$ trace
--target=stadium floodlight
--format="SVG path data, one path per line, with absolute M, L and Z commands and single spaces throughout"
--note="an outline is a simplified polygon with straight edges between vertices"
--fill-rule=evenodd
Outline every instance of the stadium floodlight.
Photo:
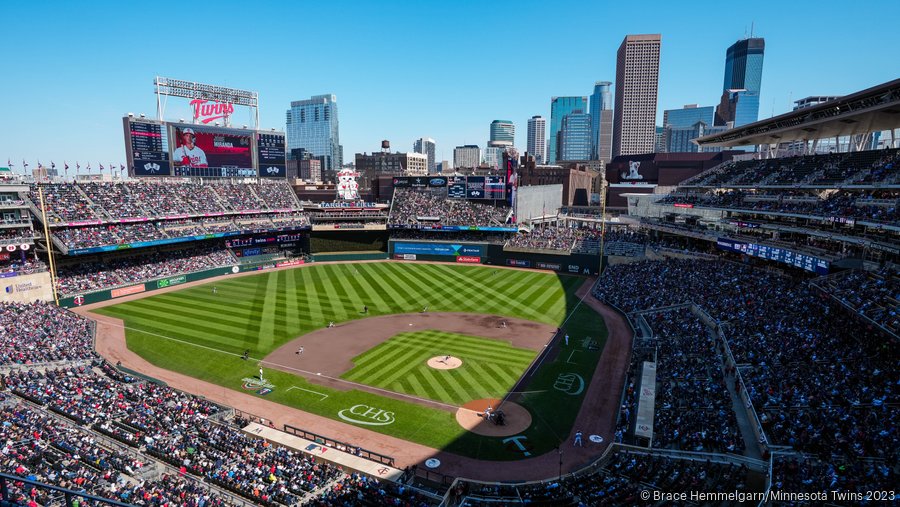
M 258 92 L 225 87 L 196 82 L 173 79 L 157 76 L 154 81 L 157 99 L 158 120 L 163 121 L 163 104 L 161 97 L 166 96 L 213 101 L 248 107 L 254 110 L 254 130 L 259 127 L 259 114 L 258 107 L 259 103 Z

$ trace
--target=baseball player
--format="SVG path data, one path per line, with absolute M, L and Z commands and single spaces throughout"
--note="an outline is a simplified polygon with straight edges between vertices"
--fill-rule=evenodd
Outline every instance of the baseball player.
M 182 145 L 177 148 L 174 152 L 174 159 L 176 163 L 182 166 L 195 167 L 208 167 L 207 159 L 204 151 L 195 145 L 195 134 L 192 128 L 186 128 L 182 131 L 181 138 Z

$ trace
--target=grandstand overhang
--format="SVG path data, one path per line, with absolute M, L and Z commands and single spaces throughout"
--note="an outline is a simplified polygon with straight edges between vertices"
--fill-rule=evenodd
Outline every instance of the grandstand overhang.
M 837 99 L 717 133 L 692 140 L 700 147 L 730 147 L 777 144 L 782 142 L 803 141 L 848 136 L 893 129 L 900 127 L 900 78 Z

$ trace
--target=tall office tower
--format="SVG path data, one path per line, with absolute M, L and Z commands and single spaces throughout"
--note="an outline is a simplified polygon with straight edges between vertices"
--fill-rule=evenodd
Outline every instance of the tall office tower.
M 339 131 L 338 112 L 335 94 L 313 96 L 307 100 L 292 101 L 290 109 L 286 112 L 286 127 L 288 151 L 301 148 L 320 160 L 324 179 L 334 182 L 334 175 L 343 165 L 343 151 L 339 139 Z
M 480 165 L 481 159 L 481 150 L 479 146 L 475 145 L 465 145 L 463 146 L 459 146 L 454 149 L 454 159 L 453 164 L 455 169 L 467 169 L 476 168 Z
M 611 82 L 607 81 L 599 81 L 595 83 L 594 90 L 590 98 L 590 111 L 592 128 L 591 141 L 591 159 L 609 161 L 611 157 L 612 147 L 612 125 L 613 119 L 612 102 L 610 90 Z
M 502 161 L 505 148 L 500 146 L 491 146 L 490 143 L 482 152 L 482 162 L 493 169 L 498 169 Z
M 592 141 L 592 132 L 591 115 L 581 110 L 576 110 L 563 118 L 562 126 L 559 135 L 559 150 L 560 156 L 559 160 L 569 161 L 584 160 L 589 160 L 591 155 Z
M 510 120 L 494 120 L 490 126 L 490 131 L 489 146 L 500 147 L 510 147 L 514 145 L 515 131 L 515 126 Z
M 566 96 L 568 97 L 552 97 L 551 102 L 551 114 L 547 161 L 550 164 L 555 164 L 560 159 L 558 149 L 558 139 L 564 117 L 576 110 L 586 111 L 588 103 L 587 97 Z
M 613 156 L 648 153 L 654 152 L 655 137 L 655 119 L 657 103 L 661 42 L 661 34 L 627 35 L 618 49 L 617 57 L 613 138 Z
M 733 121 L 733 126 L 738 126 L 757 121 L 759 113 L 759 96 L 761 89 L 761 81 L 765 48 L 765 40 L 761 38 L 747 38 L 736 42 L 727 49 L 723 87 L 723 93 L 720 104 L 716 110 L 716 124 L 721 126 Z
M 540 165 L 546 163 L 546 119 L 537 114 L 528 120 L 527 135 L 527 153 L 534 156 L 536 163 Z
M 430 175 L 436 172 L 435 159 L 435 152 L 436 144 L 433 139 L 424 137 L 414 141 L 414 152 L 427 155 L 428 159 L 428 165 L 427 170 Z
M 664 136 L 662 141 L 663 145 L 661 150 L 657 152 L 699 152 L 698 147 L 689 142 L 691 138 L 685 138 L 693 133 L 697 133 L 697 137 L 717 132 L 718 127 L 714 127 L 714 106 L 707 106 L 701 107 L 696 104 L 689 104 L 680 109 L 664 110 L 663 119 Z

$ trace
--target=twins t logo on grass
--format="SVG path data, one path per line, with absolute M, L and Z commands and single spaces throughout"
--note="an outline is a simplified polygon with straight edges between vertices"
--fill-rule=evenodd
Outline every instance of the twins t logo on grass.
M 387 425 L 392 424 L 395 420 L 394 413 L 373 407 L 370 407 L 364 404 L 358 404 L 350 408 L 339 411 L 338 414 L 340 418 L 353 423 L 365 425 Z

